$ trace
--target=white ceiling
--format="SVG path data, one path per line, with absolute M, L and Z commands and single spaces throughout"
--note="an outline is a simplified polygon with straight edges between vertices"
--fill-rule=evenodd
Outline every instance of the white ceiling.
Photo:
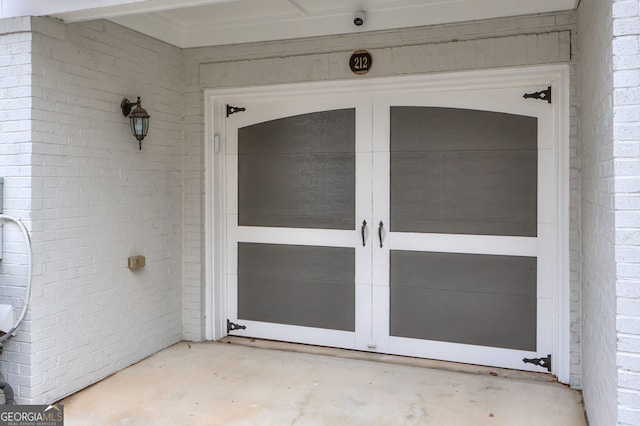
M 399 28 L 566 10 L 577 8 L 578 0 L 181 0 L 0 0 L 0 17 L 27 15 L 53 15 L 67 22 L 74 22 L 105 18 L 180 47 L 192 47 L 317 36 Z M 353 23 L 354 13 L 360 10 L 366 11 L 365 25 L 357 28 Z

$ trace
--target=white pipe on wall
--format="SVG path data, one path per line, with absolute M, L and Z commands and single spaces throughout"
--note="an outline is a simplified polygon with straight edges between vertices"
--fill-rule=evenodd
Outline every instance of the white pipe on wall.
M 28 260 L 28 273 L 25 297 L 22 309 L 18 318 L 8 332 L 0 337 L 0 345 L 14 334 L 26 315 L 30 299 L 33 266 L 31 240 L 28 231 L 23 223 L 19 218 L 15 218 L 4 214 L 0 214 L 0 221 L 7 221 L 15 223 L 21 230 L 27 246 Z

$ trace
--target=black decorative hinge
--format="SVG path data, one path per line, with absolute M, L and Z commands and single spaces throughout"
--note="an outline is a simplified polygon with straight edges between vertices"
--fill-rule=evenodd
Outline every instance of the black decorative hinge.
M 526 94 L 523 95 L 524 98 L 527 99 L 531 98 L 534 99 L 546 100 L 548 103 L 552 103 L 552 88 L 550 85 L 547 89 L 542 91 Z
M 227 108 L 226 112 L 226 116 L 228 117 L 233 114 L 240 112 L 242 112 L 246 110 L 246 108 L 242 107 L 237 107 L 229 105 L 227 105 L 226 108 Z
M 246 329 L 246 326 L 241 325 L 230 322 L 232 321 L 227 320 L 227 333 L 228 333 L 235 330 L 242 330 Z
M 532 364 L 545 368 L 550 372 L 551 372 L 551 357 L 550 353 L 547 357 L 543 358 L 534 358 L 530 359 L 526 358 L 523 359 L 523 363 L 527 364 Z

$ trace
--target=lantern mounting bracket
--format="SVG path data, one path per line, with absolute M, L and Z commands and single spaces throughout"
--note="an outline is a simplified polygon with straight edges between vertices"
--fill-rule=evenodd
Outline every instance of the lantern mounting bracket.
M 129 102 L 128 98 L 123 98 L 123 99 L 120 106 L 124 117 L 128 117 L 133 107 L 134 106 L 138 104 L 138 102 Z

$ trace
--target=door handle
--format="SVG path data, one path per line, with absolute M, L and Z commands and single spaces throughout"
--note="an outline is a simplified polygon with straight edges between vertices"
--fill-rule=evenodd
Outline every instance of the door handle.
M 363 220 L 362 226 L 361 228 L 361 232 L 362 242 L 363 248 L 366 244 L 365 239 L 365 232 L 367 224 L 366 220 Z
M 378 232 L 380 247 L 381 249 L 383 246 L 383 238 L 382 233 L 383 235 L 383 229 L 384 225 L 382 221 L 380 221 L 379 224 L 378 228 Z

